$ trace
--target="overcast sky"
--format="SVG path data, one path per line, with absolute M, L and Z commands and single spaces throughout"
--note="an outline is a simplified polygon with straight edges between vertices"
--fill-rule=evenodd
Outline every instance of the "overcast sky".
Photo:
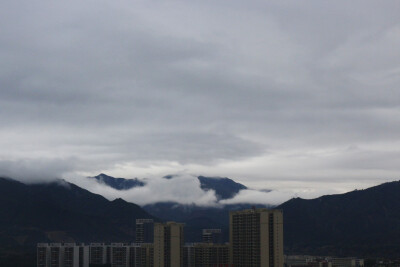
M 0 6 L 0 174 L 27 181 L 95 175 L 101 172 L 120 177 L 152 178 L 175 173 L 184 173 L 189 175 L 226 176 L 253 188 L 281 190 L 304 197 L 358 189 L 400 178 L 400 1 L 346 1 L 218 1 L 154 1 L 106 1 L 2 0 Z

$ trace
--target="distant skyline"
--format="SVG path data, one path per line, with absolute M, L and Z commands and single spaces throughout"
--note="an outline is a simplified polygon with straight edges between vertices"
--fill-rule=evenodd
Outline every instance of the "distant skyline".
M 399 1 L 245 1 L 78 1 L 58 2 L 47 0 L 39 2 L 2 0 L 0 7 L 0 175 L 30 182 L 64 178 L 93 190 L 93 186 L 82 181 L 82 177 L 105 173 L 117 177 L 158 179 L 167 174 L 179 174 L 181 178 L 200 175 L 228 177 L 251 188 L 275 190 L 287 196 L 312 197 L 364 188 L 385 182 L 400 179 L 400 32 Z

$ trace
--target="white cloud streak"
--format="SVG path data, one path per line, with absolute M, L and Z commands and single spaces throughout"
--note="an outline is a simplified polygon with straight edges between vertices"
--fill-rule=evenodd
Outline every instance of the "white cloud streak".
M 193 176 L 185 174 L 180 174 L 171 179 L 158 178 L 154 177 L 150 179 L 146 179 L 146 185 L 142 187 L 138 187 L 127 190 L 120 191 L 98 182 L 95 180 L 77 176 L 69 178 L 68 180 L 95 193 L 102 195 L 111 200 L 118 198 L 141 205 L 149 204 L 159 202 L 175 202 L 183 204 L 196 204 L 200 206 L 209 206 L 216 205 L 215 191 L 210 190 L 206 192 L 200 188 L 200 184 L 197 178 Z

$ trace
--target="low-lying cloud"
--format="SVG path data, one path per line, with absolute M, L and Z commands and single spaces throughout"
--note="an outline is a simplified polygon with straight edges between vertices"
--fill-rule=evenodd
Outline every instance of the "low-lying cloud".
M 153 177 L 149 179 L 141 179 L 146 185 L 126 190 L 116 190 L 103 183 L 93 179 L 88 179 L 84 177 L 76 177 L 69 180 L 85 188 L 94 193 L 100 194 L 111 200 L 118 198 L 122 198 L 127 201 L 142 205 L 150 204 L 160 202 L 174 202 L 182 204 L 190 205 L 194 204 L 200 206 L 216 206 L 234 204 L 253 204 L 278 205 L 294 197 L 310 198 L 314 198 L 324 194 L 338 193 L 334 190 L 325 190 L 317 191 L 311 188 L 307 189 L 287 190 L 275 190 L 271 191 L 267 190 L 245 189 L 240 191 L 233 198 L 221 200 L 218 200 L 214 190 L 205 191 L 201 189 L 199 181 L 196 176 L 187 174 L 175 174 L 172 179 L 159 178 Z
M 85 188 L 90 191 L 101 195 L 111 200 L 118 198 L 121 198 L 127 201 L 141 205 L 149 204 L 159 202 L 175 202 L 183 204 L 195 204 L 201 206 L 211 206 L 217 204 L 217 199 L 213 190 L 205 191 L 201 190 L 199 180 L 194 176 L 184 174 L 176 175 L 173 179 L 157 178 L 155 177 L 147 179 L 145 186 L 133 188 L 128 190 L 117 190 L 112 188 L 93 179 L 88 179 L 85 177 L 79 177 L 71 178 L 68 180 L 78 185 Z

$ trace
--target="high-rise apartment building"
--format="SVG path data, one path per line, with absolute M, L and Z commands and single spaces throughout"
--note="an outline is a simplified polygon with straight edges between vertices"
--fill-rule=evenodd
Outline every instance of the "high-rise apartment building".
M 165 223 L 154 223 L 154 267 L 183 267 L 183 232 L 184 224 L 173 222 L 169 222 Z
M 153 219 L 136 219 L 136 243 L 153 243 L 154 239 L 154 223 Z
M 202 242 L 205 243 L 218 243 L 222 244 L 223 242 L 222 233 L 221 229 L 203 229 L 202 232 Z
M 265 209 L 251 209 L 247 210 L 230 212 L 230 262 L 236 267 L 283 267 L 284 260 L 283 255 L 283 215 L 281 210 Z

